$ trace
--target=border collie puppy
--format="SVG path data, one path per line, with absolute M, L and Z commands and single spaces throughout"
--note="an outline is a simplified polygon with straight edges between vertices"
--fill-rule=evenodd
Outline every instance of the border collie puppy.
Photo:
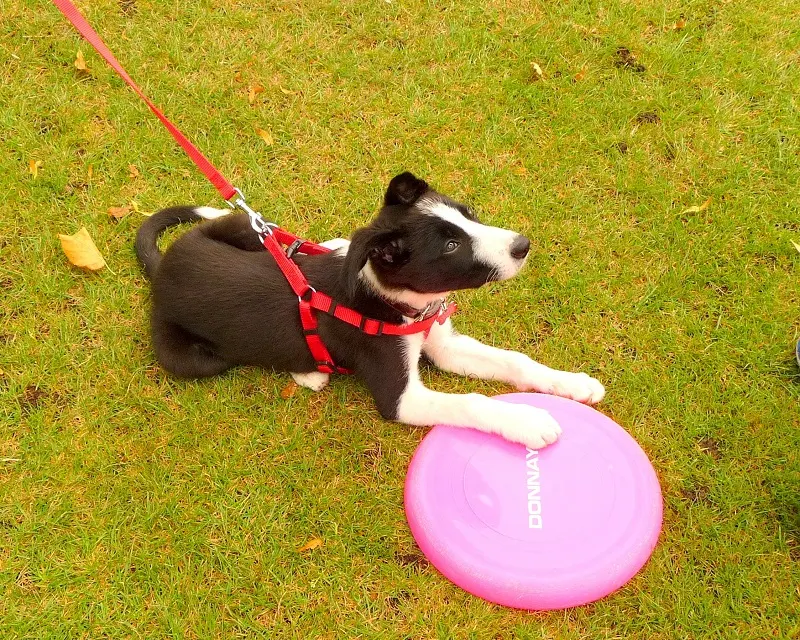
M 136 253 L 152 283 L 152 335 L 156 356 L 167 372 L 186 377 L 212 376 L 238 365 L 253 365 L 291 373 L 297 384 L 319 391 L 327 384 L 330 375 L 319 372 L 305 340 L 298 313 L 298 301 L 270 254 L 263 248 L 246 215 L 205 207 L 174 207 L 157 212 L 143 223 L 136 238 Z M 294 259 L 312 287 L 368 317 L 395 324 L 408 323 L 430 305 L 437 305 L 451 292 L 513 277 L 523 267 L 530 247 L 529 239 L 514 232 L 480 223 L 470 208 L 437 192 L 408 172 L 391 180 L 380 213 L 372 223 L 356 231 L 349 242 L 336 240 L 338 249 L 323 255 L 296 255 Z M 523 391 L 534 390 L 595 404 L 604 397 L 604 386 L 586 374 L 553 370 L 520 353 L 487 346 L 454 330 L 450 320 L 434 324 L 426 338 L 423 332 L 404 336 L 372 336 L 318 311 L 319 333 L 337 365 L 351 370 L 367 385 L 383 418 L 426 427 L 440 423 L 476 428 L 537 449 L 555 441 L 562 430 L 547 411 L 524 405 L 512 404 L 477 394 L 450 394 L 428 390 L 419 379 L 418 364 L 422 355 L 441 369 L 464 375 L 504 381 Z M 158 234 L 174 224 L 218 217 L 186 232 L 162 255 L 156 245 Z

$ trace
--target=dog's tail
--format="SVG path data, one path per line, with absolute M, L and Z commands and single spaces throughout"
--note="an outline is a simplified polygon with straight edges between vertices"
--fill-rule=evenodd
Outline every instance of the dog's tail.
M 158 248 L 157 241 L 159 235 L 168 228 L 177 224 L 221 217 L 231 212 L 231 209 L 219 209 L 208 207 L 177 206 L 164 209 L 147 218 L 138 230 L 135 243 L 136 255 L 143 266 L 148 278 L 152 279 L 159 265 L 162 255 Z

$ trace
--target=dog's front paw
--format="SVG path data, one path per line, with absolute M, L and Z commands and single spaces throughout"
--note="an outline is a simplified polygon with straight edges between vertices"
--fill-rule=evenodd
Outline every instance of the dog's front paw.
M 505 421 L 499 431 L 500 435 L 510 441 L 522 444 L 532 449 L 540 449 L 555 442 L 562 432 L 561 427 L 548 411 L 525 405 L 510 405 L 507 411 L 499 411 L 497 417 Z
M 557 372 L 552 383 L 550 393 L 578 401 L 587 404 L 595 404 L 601 401 L 605 394 L 605 388 L 598 380 L 584 373 Z
M 304 373 L 290 373 L 295 382 L 300 386 L 305 387 L 317 392 L 322 390 L 328 383 L 330 378 L 329 374 L 316 371 Z

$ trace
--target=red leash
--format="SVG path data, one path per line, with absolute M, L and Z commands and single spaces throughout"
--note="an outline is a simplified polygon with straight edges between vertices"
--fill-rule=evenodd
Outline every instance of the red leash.
M 79 32 L 150 108 L 188 155 L 233 209 L 240 208 L 249 215 L 251 224 L 267 250 L 271 253 L 294 293 L 298 296 L 300 317 L 306 340 L 319 371 L 325 373 L 352 373 L 334 364 L 331 356 L 318 334 L 318 323 L 315 311 L 322 311 L 372 336 L 387 335 L 407 335 L 423 332 L 428 333 L 435 322 L 442 324 L 457 309 L 452 302 L 445 307 L 444 301 L 434 308 L 424 310 L 420 318 L 409 324 L 386 323 L 366 317 L 354 310 L 337 304 L 331 297 L 312 288 L 291 257 L 296 252 L 313 255 L 330 252 L 327 248 L 301 239 L 270 222 L 266 222 L 259 213 L 248 206 L 240 190 L 234 187 L 149 99 L 130 77 L 96 32 L 69 0 L 53 0 L 54 4 Z M 289 247 L 284 253 L 283 244 Z

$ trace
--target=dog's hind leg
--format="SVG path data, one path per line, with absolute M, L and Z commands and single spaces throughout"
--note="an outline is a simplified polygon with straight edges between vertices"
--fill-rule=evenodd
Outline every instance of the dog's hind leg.
M 301 373 L 290 373 L 295 382 L 300 386 L 308 388 L 314 391 L 321 391 L 328 383 L 330 378 L 329 374 L 317 371 L 311 371 L 313 372 Z
M 165 369 L 174 375 L 191 378 L 207 377 L 222 373 L 232 366 L 215 353 L 211 344 L 193 335 L 177 325 L 167 322 L 153 321 L 153 343 L 158 360 Z

